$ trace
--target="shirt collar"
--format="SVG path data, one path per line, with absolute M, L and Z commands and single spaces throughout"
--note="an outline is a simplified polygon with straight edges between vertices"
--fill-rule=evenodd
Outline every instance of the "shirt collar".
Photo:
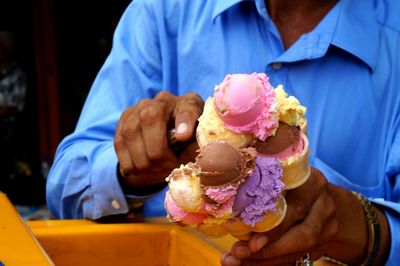
M 376 66 L 378 59 L 378 53 L 380 36 L 378 23 L 376 22 L 374 10 L 371 1 L 359 0 L 342 0 L 342 4 L 335 32 L 332 41 L 332 45 L 340 48 L 350 53 L 358 58 L 369 66 L 373 71 Z
M 344 50 L 358 58 L 369 66 L 373 71 L 376 66 L 378 58 L 379 41 L 380 39 L 379 27 L 375 19 L 375 15 L 371 1 L 359 0 L 340 0 L 341 4 L 337 24 L 332 37 L 331 44 Z M 262 6 L 258 0 L 217 0 L 213 12 L 212 18 L 214 22 L 216 17 L 231 7 L 241 2 L 248 1 L 256 2 L 257 6 Z M 326 50 L 322 52 L 324 54 Z
M 280 62 L 294 62 L 304 60 L 309 60 L 322 57 L 325 55 L 328 49 L 331 44 L 335 31 L 336 25 L 338 20 L 340 9 L 340 2 L 332 8 L 328 13 L 311 32 L 303 34 L 288 50 L 284 51 L 276 58 L 272 58 L 272 63 L 273 61 Z
M 221 13 L 222 13 L 231 7 L 241 2 L 248 1 L 255 1 L 253 0 L 217 0 L 213 12 L 212 17 L 213 22 L 217 16 L 218 17 Z

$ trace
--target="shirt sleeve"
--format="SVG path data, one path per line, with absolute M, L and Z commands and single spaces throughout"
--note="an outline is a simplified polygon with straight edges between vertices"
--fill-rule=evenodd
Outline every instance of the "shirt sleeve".
M 400 171 L 396 174 L 390 172 L 386 174 L 386 178 L 383 183 L 385 185 L 381 187 L 381 191 L 374 189 L 364 188 L 352 183 L 335 170 L 330 167 L 321 160 L 313 156 L 310 161 L 313 166 L 321 171 L 327 178 L 331 182 L 350 190 L 359 192 L 370 199 L 374 204 L 379 205 L 386 215 L 390 230 L 390 236 L 391 240 L 389 256 L 385 265 L 397 265 L 400 258 L 399 249 L 400 251 L 400 237 L 398 233 L 400 229 Z M 396 164 L 399 171 L 400 169 L 400 137 L 397 142 L 393 146 L 391 154 L 397 156 L 397 162 L 395 162 L 394 158 L 389 159 L 389 164 L 394 163 Z M 386 195 L 383 197 L 380 195 Z
M 55 159 L 48 176 L 46 196 L 49 209 L 56 218 L 82 218 L 97 219 L 104 216 L 124 213 L 128 212 L 128 206 L 118 181 L 117 174 L 117 158 L 113 144 L 113 140 L 117 124 L 123 110 L 137 103 L 140 99 L 153 97 L 161 87 L 161 60 L 157 29 L 151 8 L 147 7 L 146 1 L 138 0 L 131 3 L 123 15 L 115 31 L 112 50 L 94 82 L 85 103 L 75 131 L 61 142 L 56 152 Z
M 384 210 L 389 223 L 391 240 L 391 247 L 389 257 L 386 265 L 397 265 L 400 260 L 400 234 L 397 232 L 400 232 L 400 116 L 398 116 L 394 133 L 394 137 L 388 156 L 386 170 L 386 191 L 387 197 L 384 199 L 380 198 L 376 199 L 371 199 L 373 202 L 381 206 Z

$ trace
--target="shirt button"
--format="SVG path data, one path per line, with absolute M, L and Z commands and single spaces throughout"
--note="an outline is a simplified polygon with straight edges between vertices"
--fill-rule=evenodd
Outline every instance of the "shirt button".
M 277 70 L 281 69 L 282 65 L 283 64 L 279 62 L 275 62 L 272 64 L 272 68 L 276 70 Z
M 118 201 L 114 200 L 111 202 L 112 207 L 117 210 L 121 208 L 121 207 Z

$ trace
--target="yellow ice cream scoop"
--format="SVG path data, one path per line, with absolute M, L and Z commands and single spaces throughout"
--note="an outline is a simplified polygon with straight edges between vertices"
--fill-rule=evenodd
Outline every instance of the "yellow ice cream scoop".
M 304 117 L 306 112 L 306 107 L 302 106 L 297 98 L 293 96 L 288 96 L 284 89 L 282 85 L 278 85 L 278 86 L 275 90 L 275 94 L 277 99 L 280 104 L 279 113 L 279 120 L 289 125 L 294 126 L 298 126 L 302 127 L 302 125 L 306 122 Z
M 173 170 L 169 176 L 166 178 L 169 183 L 169 188 L 170 194 L 175 203 L 182 209 L 189 212 L 195 212 L 200 210 L 201 198 L 201 194 L 199 171 L 192 163 L 186 164 L 188 165 L 183 165 L 179 168 Z

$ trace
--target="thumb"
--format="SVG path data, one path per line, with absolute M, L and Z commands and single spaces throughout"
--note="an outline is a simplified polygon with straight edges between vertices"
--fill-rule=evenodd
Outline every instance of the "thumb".
M 175 136 L 177 140 L 181 141 L 185 141 L 191 138 L 195 132 L 195 129 L 197 121 L 197 116 L 195 119 L 190 113 L 186 112 L 183 112 L 185 113 L 177 113 L 175 120 Z
M 175 136 L 178 141 L 186 141 L 190 139 L 195 133 L 197 122 L 198 117 L 201 115 L 203 109 L 204 103 L 198 95 L 194 94 L 190 94 L 181 98 L 177 105 L 175 109 Z

